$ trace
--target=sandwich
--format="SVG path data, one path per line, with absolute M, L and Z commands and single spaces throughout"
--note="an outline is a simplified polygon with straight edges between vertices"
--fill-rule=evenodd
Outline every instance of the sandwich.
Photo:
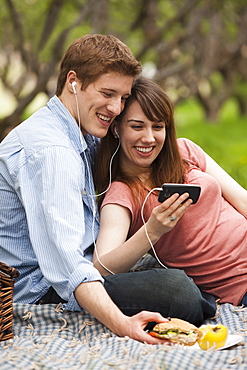
M 152 336 L 166 340 L 175 343 L 181 344 L 187 346 L 191 346 L 195 344 L 202 336 L 202 332 L 195 326 L 186 321 L 176 318 L 172 318 L 167 322 L 156 324 L 153 328 L 149 333 Z

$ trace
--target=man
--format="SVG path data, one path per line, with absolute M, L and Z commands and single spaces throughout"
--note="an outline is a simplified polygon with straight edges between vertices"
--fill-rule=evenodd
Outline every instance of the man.
M 152 338 L 143 331 L 149 321 L 161 322 L 165 320 L 159 313 L 141 311 L 150 307 L 141 301 L 143 291 L 147 291 L 151 311 L 159 310 L 151 296 L 153 288 L 144 280 L 141 286 L 137 280 L 135 289 L 133 273 L 112 276 L 104 279 L 92 265 L 92 245 L 98 233 L 99 225 L 91 168 L 92 162 L 99 138 L 105 136 L 113 120 L 123 110 L 125 101 L 131 93 L 133 78 L 141 72 L 141 66 L 133 56 L 128 47 L 113 36 L 95 35 L 86 35 L 73 42 L 66 52 L 62 60 L 58 77 L 56 95 L 41 109 L 9 133 L 0 145 L 0 260 L 19 270 L 20 276 L 15 283 L 14 301 L 26 303 L 51 303 L 64 302 L 64 309 L 74 311 L 84 309 L 88 311 L 119 336 L 127 335 L 137 340 L 154 344 L 160 341 L 156 338 Z M 170 313 L 185 312 L 199 322 L 203 317 L 203 303 L 196 289 L 186 277 L 179 276 L 175 282 L 167 282 L 167 286 L 176 284 L 187 298 L 179 296 L 177 300 L 171 296 L 166 300 L 169 307 L 178 306 L 179 311 L 164 311 Z M 137 296 L 137 290 L 140 296 L 135 307 L 131 310 L 133 294 Z M 121 312 L 114 302 L 120 306 Z M 120 294 L 123 304 L 119 300 Z

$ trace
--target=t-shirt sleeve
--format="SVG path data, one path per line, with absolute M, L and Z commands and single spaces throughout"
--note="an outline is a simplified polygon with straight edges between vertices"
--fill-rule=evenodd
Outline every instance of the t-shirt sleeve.
M 110 188 L 107 192 L 101 206 L 101 208 L 108 204 L 116 204 L 125 207 L 130 210 L 132 217 L 134 208 L 132 196 L 130 188 L 125 184 L 120 182 L 113 182 L 110 187 Z
M 190 165 L 198 167 L 201 171 L 205 172 L 206 170 L 206 157 L 205 153 L 201 147 L 190 140 L 185 138 L 179 138 L 178 140 L 177 138 L 180 153 L 183 159 L 187 161 Z

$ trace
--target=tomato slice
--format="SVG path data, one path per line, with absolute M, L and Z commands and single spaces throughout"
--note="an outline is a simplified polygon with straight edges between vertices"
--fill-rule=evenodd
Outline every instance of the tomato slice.
M 157 333 L 153 331 L 152 331 L 148 333 L 150 336 L 156 337 L 162 339 L 166 340 L 168 339 L 161 336 Z

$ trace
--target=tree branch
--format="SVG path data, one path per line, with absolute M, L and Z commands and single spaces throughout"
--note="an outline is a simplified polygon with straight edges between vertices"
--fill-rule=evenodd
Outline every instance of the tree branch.
M 40 39 L 38 46 L 38 50 L 42 50 L 49 39 L 56 25 L 57 19 L 58 21 L 59 14 L 65 1 L 66 0 L 53 0 L 50 5 L 50 6 L 47 10 L 47 16 Z
M 24 47 L 25 43 L 24 41 L 23 30 L 22 22 L 20 13 L 18 13 L 16 9 L 12 0 L 5 0 L 10 12 L 11 19 L 14 27 L 16 38 L 15 37 L 17 49 L 19 50 L 24 63 L 28 66 L 29 59 L 28 54 Z

